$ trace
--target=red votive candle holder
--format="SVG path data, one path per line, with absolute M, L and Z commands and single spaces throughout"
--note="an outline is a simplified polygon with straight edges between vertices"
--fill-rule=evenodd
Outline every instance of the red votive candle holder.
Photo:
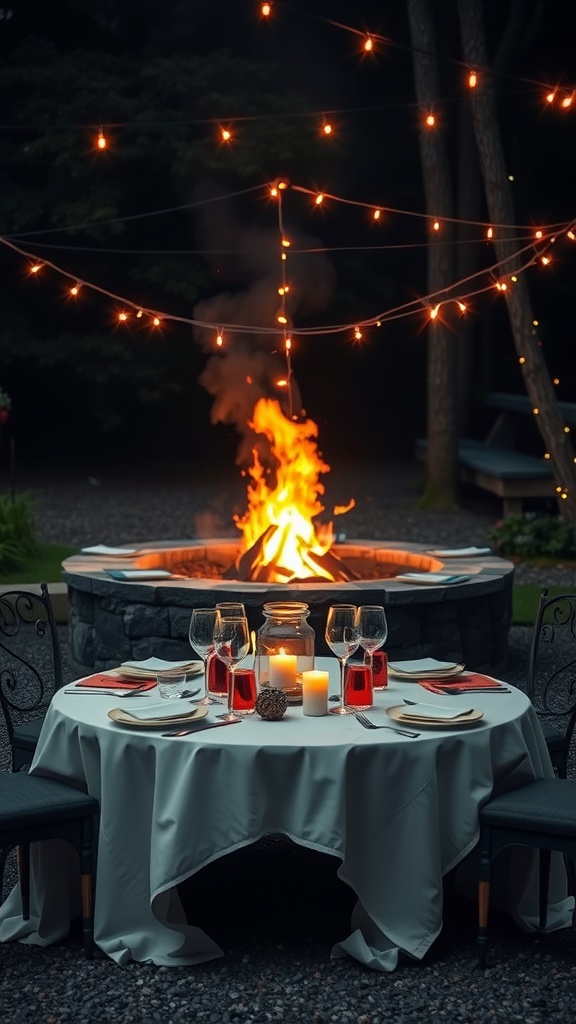
M 256 700 L 256 678 L 254 669 L 243 668 L 239 668 L 235 670 L 234 679 L 233 710 L 240 714 L 250 714 L 254 712 Z
M 388 684 L 388 668 L 387 655 L 385 651 L 378 650 L 373 652 L 372 660 L 373 690 L 382 690 L 386 688 Z
M 207 687 L 208 693 L 217 696 L 226 696 L 228 692 L 228 670 L 226 664 L 215 654 L 210 656 L 208 664 L 208 676 Z
M 344 700 L 345 705 L 351 707 L 359 709 L 366 709 L 372 707 L 373 703 L 373 687 L 371 675 L 369 667 L 365 665 L 352 663 L 347 663 L 345 675 Z

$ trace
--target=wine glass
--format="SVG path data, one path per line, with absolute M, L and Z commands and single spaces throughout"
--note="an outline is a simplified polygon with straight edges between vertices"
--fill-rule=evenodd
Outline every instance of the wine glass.
M 222 618 L 220 615 L 214 635 L 214 643 L 216 654 L 224 661 L 228 668 L 230 677 L 228 692 L 228 708 L 226 714 L 218 716 L 226 721 L 242 721 L 242 718 L 233 712 L 234 690 L 234 675 L 236 667 L 248 654 L 250 647 L 250 636 L 246 617 L 230 618 Z
M 366 653 L 365 662 L 373 675 L 373 653 L 385 643 L 388 635 L 388 628 L 384 606 L 366 605 L 358 608 L 359 643 Z
M 331 606 L 328 611 L 325 632 L 326 643 L 340 662 L 340 704 L 330 709 L 330 713 L 342 715 L 352 713 L 345 703 L 345 672 L 347 660 L 358 648 L 360 641 L 357 620 L 357 610 L 354 605 L 340 604 Z
M 208 660 L 214 653 L 214 634 L 220 618 L 220 612 L 215 608 L 195 608 L 192 612 L 189 629 L 189 641 L 192 647 L 202 660 L 204 668 L 204 685 L 205 691 L 204 696 L 196 703 L 201 704 L 219 703 L 208 694 Z

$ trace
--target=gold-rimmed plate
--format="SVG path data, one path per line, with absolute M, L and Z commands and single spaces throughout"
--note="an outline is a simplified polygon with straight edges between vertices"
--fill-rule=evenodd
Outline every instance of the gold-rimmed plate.
M 457 718 L 435 718 L 431 716 L 412 716 L 407 711 L 405 705 L 398 705 L 386 708 L 386 714 L 396 722 L 400 724 L 412 725 L 424 728 L 449 729 L 463 728 L 477 724 L 484 716 L 484 712 L 480 709 L 473 709 L 468 713 L 462 715 Z
M 139 728 L 168 727 L 175 725 L 198 722 L 208 714 L 208 706 L 198 706 L 180 714 L 169 715 L 147 718 L 137 717 L 124 708 L 117 707 L 110 710 L 107 715 L 111 720 L 118 724 Z

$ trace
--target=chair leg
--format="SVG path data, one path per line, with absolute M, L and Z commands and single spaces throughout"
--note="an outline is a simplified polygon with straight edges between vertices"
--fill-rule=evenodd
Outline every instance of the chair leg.
M 81 871 L 82 926 L 85 954 L 88 959 L 92 959 L 94 954 L 94 941 L 93 937 L 94 927 L 93 915 L 94 899 L 93 887 L 94 869 L 94 860 L 92 844 L 93 824 L 91 819 L 84 819 L 82 833 L 82 845 L 80 853 Z
M 486 965 L 486 958 L 488 946 L 488 922 L 490 890 L 490 880 L 487 878 L 479 880 L 478 893 L 478 926 L 477 949 L 479 965 L 481 969 L 485 969 Z M 489 862 L 486 867 L 489 873 Z
M 17 847 L 17 854 L 18 872 L 21 891 L 22 911 L 23 919 L 28 921 L 30 912 L 30 849 L 29 844 L 23 844 Z
M 547 920 L 549 881 L 551 857 L 551 851 L 546 849 L 539 849 L 539 928 L 541 932 L 545 932 Z

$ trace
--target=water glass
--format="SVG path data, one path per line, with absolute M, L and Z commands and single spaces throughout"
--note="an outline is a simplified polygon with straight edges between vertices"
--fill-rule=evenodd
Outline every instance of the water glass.
M 368 665 L 357 663 L 348 663 L 346 667 L 345 678 L 345 705 L 356 710 L 365 710 L 373 706 L 373 694 L 372 673 Z
M 175 699 L 180 698 L 187 687 L 186 679 L 187 681 L 186 672 L 179 670 L 174 670 L 170 671 L 166 671 L 156 677 L 158 689 L 160 697 L 170 699 Z

